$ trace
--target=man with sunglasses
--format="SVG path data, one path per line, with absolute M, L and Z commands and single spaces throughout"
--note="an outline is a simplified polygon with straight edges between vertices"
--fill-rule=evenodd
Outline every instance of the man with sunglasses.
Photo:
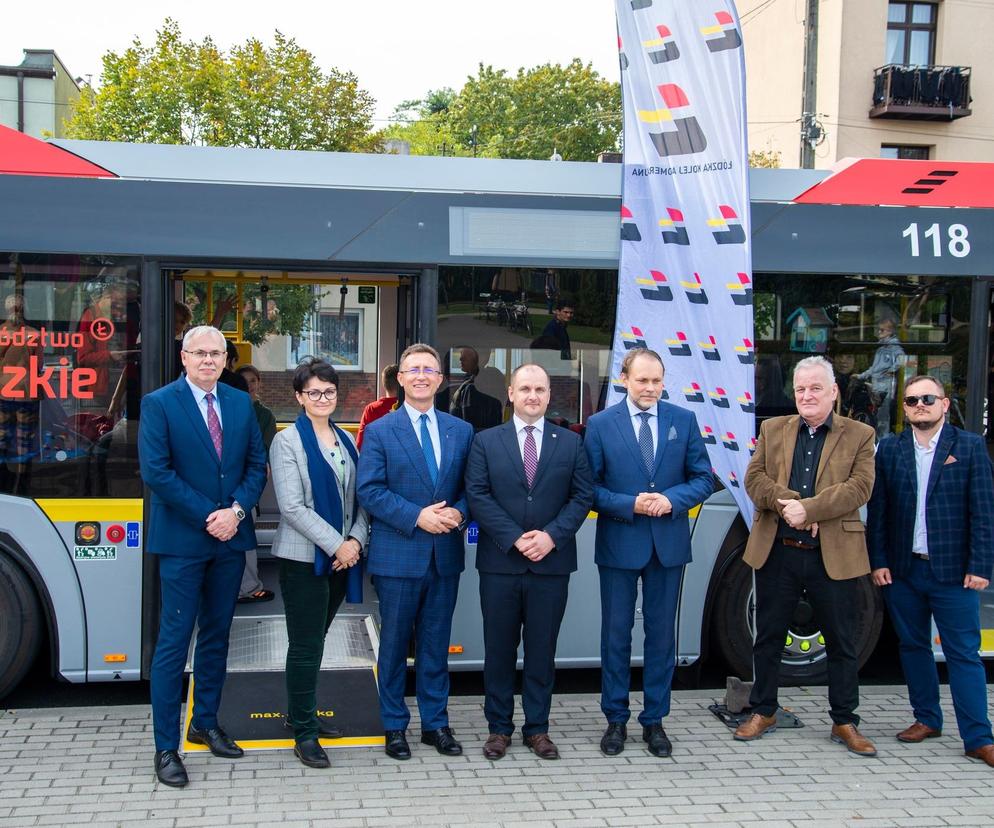
M 904 414 L 911 427 L 880 442 L 876 456 L 876 479 L 868 510 L 868 534 L 873 580 L 881 588 L 900 642 L 900 656 L 916 721 L 896 737 L 901 742 L 918 743 L 941 735 L 942 725 L 938 675 L 932 649 L 931 618 L 935 620 L 948 669 L 950 688 L 959 730 L 967 756 L 994 767 L 994 738 L 988 713 L 985 669 L 978 653 L 981 643 L 979 614 L 980 592 L 988 586 L 994 564 L 994 475 L 983 438 L 944 422 L 950 403 L 939 380 L 920 374 L 905 384 Z
M 421 743 L 433 745 L 440 754 L 454 756 L 463 752 L 448 725 L 447 702 L 449 690 L 448 651 L 459 578 L 464 568 L 464 547 L 461 529 L 468 514 L 463 481 L 467 458 L 474 433 L 472 425 L 434 408 L 434 399 L 443 379 L 438 351 L 420 342 L 406 348 L 399 361 L 398 380 L 405 393 L 405 404 L 367 427 L 357 471 L 357 496 L 371 518 L 369 565 L 379 600 L 381 625 L 378 664 L 381 715 L 385 732 L 385 753 L 392 758 L 404 761 L 412 756 L 405 734 L 410 716 L 404 697 L 408 648 L 412 635 L 415 640 L 416 693 L 421 720 Z

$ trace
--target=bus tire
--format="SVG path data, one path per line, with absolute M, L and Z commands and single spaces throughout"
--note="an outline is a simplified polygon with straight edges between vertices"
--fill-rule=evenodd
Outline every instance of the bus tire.
M 23 679 L 35 660 L 43 637 L 44 622 L 39 601 L 29 578 L 8 556 L 0 552 L 0 698 L 4 698 Z
M 738 557 L 727 567 L 717 590 L 712 618 L 712 635 L 715 648 L 724 661 L 730 673 L 744 680 L 752 680 L 752 569 Z M 780 671 L 780 684 L 786 686 L 826 684 L 828 675 L 824 643 L 809 607 L 802 597 L 785 646 Z M 858 580 L 858 596 L 856 602 L 856 629 L 858 662 L 861 669 L 873 652 L 879 639 L 883 621 L 883 606 L 879 591 L 867 576 Z

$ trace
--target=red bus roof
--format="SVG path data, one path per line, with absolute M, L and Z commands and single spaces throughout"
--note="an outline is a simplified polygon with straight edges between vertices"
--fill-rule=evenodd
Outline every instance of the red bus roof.
M 113 173 L 54 145 L 0 125 L 0 174 L 12 174 L 46 176 L 91 177 L 116 177 Z

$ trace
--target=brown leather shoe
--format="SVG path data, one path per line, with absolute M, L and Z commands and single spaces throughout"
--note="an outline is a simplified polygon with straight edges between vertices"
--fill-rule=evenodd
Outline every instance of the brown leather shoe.
M 994 744 L 988 744 L 975 749 L 965 752 L 966 756 L 972 759 L 976 759 L 984 762 L 989 766 L 994 767 Z
M 776 715 L 770 716 L 765 716 L 758 713 L 754 713 L 734 731 L 734 739 L 741 741 L 749 741 L 757 739 L 767 732 L 774 732 L 776 729 Z
M 857 755 L 871 757 L 878 755 L 876 749 L 872 742 L 861 734 L 853 724 L 834 724 L 831 730 L 831 741 L 845 745 L 849 751 Z
M 504 757 L 511 740 L 509 735 L 497 733 L 490 733 L 483 747 L 482 751 L 485 758 L 489 760 L 498 760 Z
M 930 727 L 920 722 L 916 721 L 911 726 L 899 733 L 896 737 L 899 741 L 907 743 L 919 743 L 927 739 L 941 736 L 941 730 Z
M 554 760 L 559 759 L 559 753 L 558 749 L 549 737 L 547 733 L 539 733 L 523 737 L 524 744 L 534 753 L 540 758 L 548 760 Z

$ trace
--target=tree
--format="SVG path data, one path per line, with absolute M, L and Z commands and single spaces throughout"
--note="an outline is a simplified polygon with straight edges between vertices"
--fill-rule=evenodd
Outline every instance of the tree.
M 312 54 L 277 30 L 271 47 L 253 38 L 223 54 L 208 37 L 199 43 L 184 40 L 177 23 L 167 17 L 152 46 L 146 46 L 137 39 L 121 54 L 105 53 L 99 89 L 85 88 L 65 126 L 69 137 L 147 143 L 192 144 L 339 151 L 377 151 L 381 137 L 372 131 L 373 98 L 358 86 L 356 75 L 333 68 L 323 73 Z

